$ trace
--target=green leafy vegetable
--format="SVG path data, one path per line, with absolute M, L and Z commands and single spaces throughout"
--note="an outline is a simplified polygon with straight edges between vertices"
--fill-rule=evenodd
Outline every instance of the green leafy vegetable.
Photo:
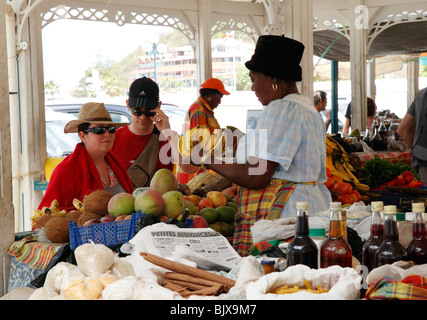
M 362 183 L 369 185 L 372 188 L 378 188 L 386 182 L 388 182 L 394 179 L 405 171 L 409 171 L 413 173 L 415 178 L 419 179 L 418 173 L 411 167 L 404 163 L 400 161 L 396 163 L 383 159 L 377 156 L 364 164 L 363 171 L 363 178 L 360 179 Z

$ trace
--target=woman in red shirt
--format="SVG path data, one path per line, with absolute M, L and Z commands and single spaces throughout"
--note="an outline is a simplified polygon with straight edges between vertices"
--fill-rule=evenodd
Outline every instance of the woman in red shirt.
M 75 209 L 73 203 L 74 197 L 83 202 L 83 197 L 98 189 L 104 189 L 114 194 L 122 192 L 133 193 L 133 187 L 125 168 L 121 164 L 117 157 L 110 152 L 114 142 L 116 129 L 127 124 L 123 123 L 113 123 L 110 116 L 103 103 L 90 102 L 83 105 L 80 110 L 77 120 L 73 120 L 66 124 L 64 131 L 66 133 L 77 132 L 82 142 L 78 144 L 72 154 L 68 156 L 57 166 L 53 172 L 44 196 L 38 208 L 49 207 L 52 201 L 56 199 L 58 202 L 60 211 L 64 209 L 68 211 Z

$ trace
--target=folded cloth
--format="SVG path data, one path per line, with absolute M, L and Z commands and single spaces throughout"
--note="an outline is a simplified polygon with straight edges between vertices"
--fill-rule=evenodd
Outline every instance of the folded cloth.
M 19 261 L 27 264 L 35 268 L 44 270 L 49 263 L 52 258 L 56 253 L 65 243 L 50 243 L 38 242 L 37 236 L 31 235 L 15 242 L 5 251 L 9 254 L 15 257 Z
M 381 299 L 387 299 L 410 300 L 427 300 L 427 278 L 416 275 L 410 275 L 400 281 L 393 280 L 391 277 L 386 277 L 379 279 L 371 284 L 367 290 L 364 298 L 372 300 Z

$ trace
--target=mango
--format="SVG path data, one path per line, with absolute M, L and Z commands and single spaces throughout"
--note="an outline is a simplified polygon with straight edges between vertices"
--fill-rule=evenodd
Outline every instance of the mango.
M 159 216 L 163 215 L 163 211 L 165 207 L 165 203 L 164 199 L 160 193 L 154 190 L 147 190 L 143 191 L 138 194 L 135 199 L 134 205 L 135 211 L 141 210 L 141 213 L 151 213 Z
M 236 210 L 237 213 L 238 209 L 238 204 L 236 202 L 230 201 L 228 202 L 227 202 L 226 206 L 232 207 L 232 208 Z
M 135 212 L 134 205 L 135 198 L 130 194 L 125 192 L 116 194 L 113 197 L 112 196 L 108 203 L 108 214 L 115 218 L 122 214 L 127 215 L 131 214 Z
M 177 191 L 167 191 L 169 192 L 165 192 L 162 196 L 165 202 L 164 214 L 168 217 L 171 218 L 176 218 L 183 213 L 186 204 L 185 201 L 183 194 Z
M 206 228 L 208 227 L 208 223 L 207 222 L 202 216 L 196 215 L 191 215 L 186 219 L 192 222 L 192 227 L 195 228 Z
M 209 191 L 206 195 L 207 199 L 208 199 L 211 201 L 215 208 L 222 206 L 225 206 L 227 202 L 227 198 L 225 194 L 219 191 Z
M 190 200 L 185 200 L 185 209 L 186 207 L 189 211 L 189 215 L 195 215 L 197 213 L 197 209 L 193 202 L 189 201 Z
M 140 188 L 136 188 L 132 193 L 132 194 L 134 197 L 135 199 L 137 196 L 138 195 L 144 191 L 149 190 L 151 189 L 148 187 L 138 187 Z
M 170 191 L 178 191 L 178 182 L 176 177 L 173 172 L 167 169 L 163 168 L 156 171 L 153 176 L 150 182 L 150 189 L 158 192 L 162 195 L 167 192 Z
M 214 209 L 218 212 L 218 215 L 217 220 L 223 222 L 229 223 L 234 221 L 235 216 L 237 213 L 238 212 L 234 209 L 228 206 L 222 206 Z
M 199 202 L 198 206 L 199 210 L 200 210 L 206 207 L 210 207 L 213 208 L 214 206 L 212 202 L 210 202 L 212 201 L 206 198 L 202 198 Z
M 208 207 L 201 209 L 198 213 L 198 215 L 204 217 L 208 224 L 210 224 L 214 223 L 217 219 L 218 214 L 216 210 L 213 208 Z

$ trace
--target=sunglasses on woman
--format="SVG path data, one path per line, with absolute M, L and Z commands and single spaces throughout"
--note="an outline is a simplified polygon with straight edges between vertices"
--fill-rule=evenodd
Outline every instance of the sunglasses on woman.
M 134 115 L 139 117 L 140 116 L 143 114 L 148 117 L 152 117 L 156 115 L 156 113 L 155 112 L 151 112 L 148 110 L 143 111 L 142 108 L 138 108 L 134 107 L 135 108 L 131 108 L 131 113 Z
M 83 131 L 86 134 L 90 132 L 91 132 L 98 135 L 104 134 L 107 130 L 111 134 L 115 133 L 116 129 L 116 127 L 114 126 L 102 127 L 104 126 L 99 126 L 95 127 L 89 128 Z

